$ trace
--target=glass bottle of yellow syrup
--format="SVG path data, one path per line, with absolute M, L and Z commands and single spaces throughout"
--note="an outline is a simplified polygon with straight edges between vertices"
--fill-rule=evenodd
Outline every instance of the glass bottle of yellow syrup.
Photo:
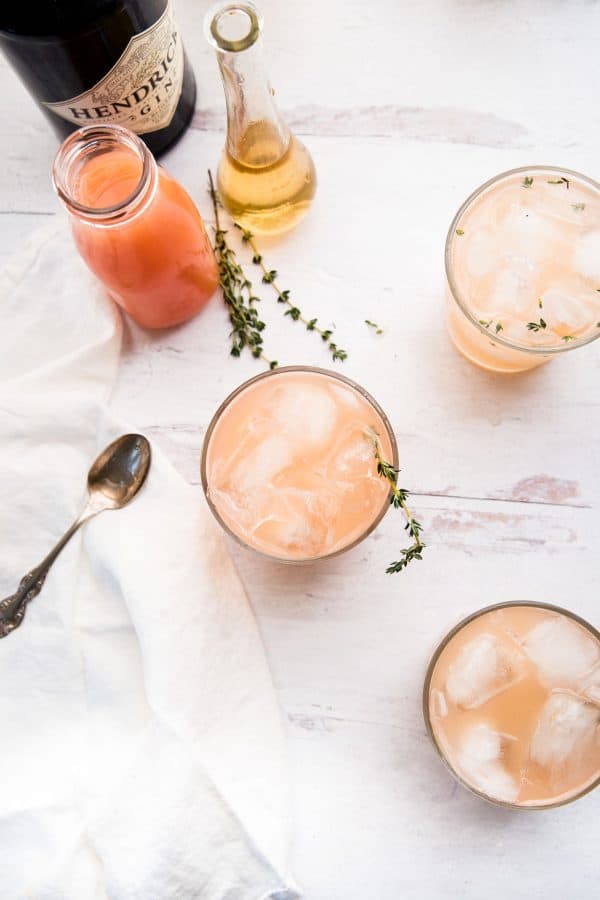
M 218 172 L 218 189 L 221 201 L 235 220 L 256 234 L 275 234 L 291 229 L 306 214 L 316 191 L 316 174 L 312 159 L 306 148 L 292 133 L 281 117 L 264 67 L 261 34 L 263 23 L 261 14 L 251 2 L 217 4 L 208 13 L 205 20 L 205 34 L 216 51 L 223 82 L 227 111 L 227 138 Z

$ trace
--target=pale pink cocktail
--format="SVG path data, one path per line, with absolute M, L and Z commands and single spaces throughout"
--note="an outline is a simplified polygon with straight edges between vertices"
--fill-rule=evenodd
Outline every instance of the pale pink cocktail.
M 557 355 L 591 342 L 600 336 L 600 184 L 576 172 L 548 167 L 529 167 L 505 172 L 480 187 L 463 204 L 450 226 L 446 242 L 447 306 L 448 328 L 453 341 L 463 355 L 483 368 L 498 372 L 518 372 L 540 365 Z
M 203 448 L 202 481 L 210 507 L 222 525 L 242 543 L 270 557 L 285 561 L 307 561 L 335 555 L 361 540 L 376 526 L 389 506 L 389 483 L 378 476 L 372 436 L 376 434 L 383 457 L 397 467 L 397 448 L 391 428 L 381 408 L 362 388 L 336 373 L 308 367 L 287 367 L 257 377 L 239 387 L 218 410 L 209 427 Z
M 474 792 L 493 802 L 518 808 L 540 808 L 564 804 L 586 793 L 600 782 L 600 634 L 592 626 L 570 612 L 545 604 L 512 603 L 484 609 L 459 624 L 444 640 L 433 657 L 426 679 L 423 700 L 426 723 L 437 750 L 455 776 Z

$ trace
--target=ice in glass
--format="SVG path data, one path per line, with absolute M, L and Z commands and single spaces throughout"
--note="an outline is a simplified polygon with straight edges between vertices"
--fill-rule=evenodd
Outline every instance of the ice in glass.
M 540 807 L 556 805 L 576 798 L 600 782 L 600 634 L 583 620 L 555 607 L 535 604 L 508 604 L 479 612 L 455 628 L 439 647 L 429 667 L 424 694 L 425 718 L 435 745 L 452 772 L 468 787 L 490 800 L 520 807 Z
M 372 435 L 376 432 L 383 457 L 397 465 L 397 451 L 393 434 L 382 410 L 368 394 L 346 378 L 324 370 L 292 367 L 275 370 L 245 383 L 227 399 L 210 424 L 203 448 L 202 479 L 208 502 L 219 521 L 243 543 L 271 557 L 292 562 L 330 556 L 350 547 L 373 529 L 389 506 L 389 484 L 377 474 Z
M 463 205 L 450 226 L 446 245 L 447 309 L 449 333 L 463 356 L 484 368 L 499 372 L 519 372 L 542 364 L 558 353 L 584 345 L 600 336 L 600 184 L 569 170 L 530 167 L 501 174 L 477 190 Z

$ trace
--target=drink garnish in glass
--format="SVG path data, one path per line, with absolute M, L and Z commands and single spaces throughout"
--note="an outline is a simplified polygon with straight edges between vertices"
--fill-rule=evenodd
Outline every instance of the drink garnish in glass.
M 423 699 L 426 724 L 431 737 L 444 762 L 461 783 L 489 801 L 516 808 L 541 808 L 561 805 L 582 796 L 600 783 L 600 633 L 584 620 L 567 611 L 547 604 L 510 603 L 482 609 L 459 624 L 442 642 L 433 656 L 426 678 Z
M 476 190 L 463 204 L 450 226 L 446 242 L 447 308 L 449 333 L 458 349 L 467 359 L 494 372 L 518 372 L 538 366 L 559 354 L 586 345 L 600 336 L 600 184 L 578 173 L 550 167 L 527 167 L 502 173 Z

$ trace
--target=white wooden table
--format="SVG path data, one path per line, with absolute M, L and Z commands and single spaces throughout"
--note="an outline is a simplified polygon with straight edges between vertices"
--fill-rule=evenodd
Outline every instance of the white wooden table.
M 289 123 L 304 137 L 314 156 L 320 179 L 318 199 L 309 218 L 290 236 L 263 244 L 268 264 L 278 269 L 305 312 L 336 324 L 339 343 L 350 352 L 342 370 L 373 392 L 395 424 L 403 472 L 429 544 L 424 561 L 393 578 L 383 573 L 402 540 L 400 520 L 390 515 L 366 542 L 340 559 L 309 568 L 282 568 L 232 548 L 262 630 L 288 729 L 293 781 L 294 870 L 309 900 L 452 900 L 597 898 L 600 869 L 600 790 L 571 807 L 539 813 L 514 813 L 488 806 L 457 786 L 443 768 L 426 738 L 420 708 L 423 673 L 435 643 L 461 616 L 493 601 L 528 598 L 564 604 L 599 625 L 600 459 L 599 347 L 586 348 L 521 377 L 496 377 L 479 371 L 457 355 L 446 336 L 443 312 L 443 243 L 450 216 L 471 189 L 498 171 L 529 163 L 565 165 L 599 178 L 600 115 L 598 106 L 600 2 L 523 0 L 327 0 L 262 0 L 270 73 Z M 196 484 L 203 431 L 217 405 L 234 386 L 260 370 L 254 359 L 229 359 L 227 314 L 217 298 L 205 313 L 181 329 L 151 335 L 129 326 L 114 409 L 164 447 L 186 479 Z M 56 140 L 8 66 L 2 61 L 0 256 L 6 256 L 38 225 L 59 212 L 48 178 Z M 201 34 L 205 3 L 176 0 L 180 23 L 199 86 L 199 106 L 192 129 L 164 160 L 209 216 L 205 169 L 216 165 L 223 140 L 223 100 L 216 63 Z M 330 364 L 321 343 L 288 320 L 274 302 L 266 308 L 268 348 L 283 363 Z M 362 322 L 367 317 L 385 326 L 378 338 Z

